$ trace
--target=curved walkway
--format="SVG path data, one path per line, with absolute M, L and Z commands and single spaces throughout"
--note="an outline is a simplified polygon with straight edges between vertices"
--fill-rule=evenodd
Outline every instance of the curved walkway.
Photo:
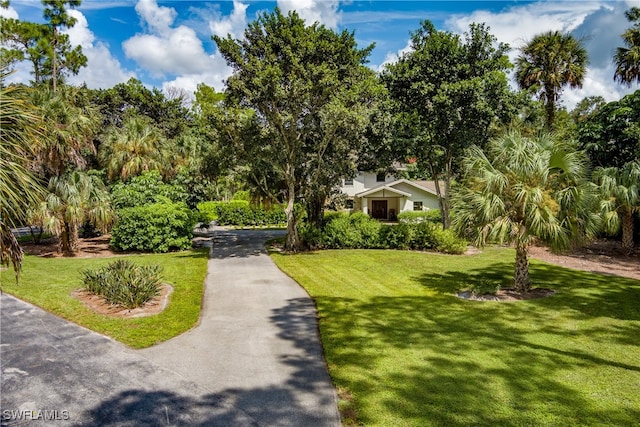
M 7 295 L 0 295 L 0 362 L 2 370 L 1 417 L 6 417 L 6 410 L 16 411 L 15 415 L 29 418 L 27 411 L 59 410 L 57 414 L 40 412 L 41 416 L 58 415 L 55 425 L 149 426 L 178 425 L 219 426 L 233 425 L 330 426 L 339 425 L 336 395 L 326 370 L 318 334 L 315 308 L 307 294 L 291 279 L 278 270 L 264 251 L 264 240 L 280 233 L 271 231 L 234 231 L 216 230 L 209 263 L 204 302 L 199 325 L 187 333 L 148 349 L 134 351 L 110 339 L 72 324 Z M 0 419 L 3 425 L 22 425 L 22 420 L 13 419 Z

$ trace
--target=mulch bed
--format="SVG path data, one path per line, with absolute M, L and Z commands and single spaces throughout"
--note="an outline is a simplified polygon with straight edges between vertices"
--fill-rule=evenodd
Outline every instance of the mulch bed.
M 160 294 L 142 306 L 134 309 L 129 309 L 113 305 L 107 301 L 102 297 L 82 289 L 78 289 L 71 292 L 71 295 L 82 302 L 86 306 L 95 312 L 99 314 L 122 318 L 135 318 L 151 316 L 161 313 L 167 306 L 170 294 L 173 292 L 173 287 L 167 284 L 162 284 Z

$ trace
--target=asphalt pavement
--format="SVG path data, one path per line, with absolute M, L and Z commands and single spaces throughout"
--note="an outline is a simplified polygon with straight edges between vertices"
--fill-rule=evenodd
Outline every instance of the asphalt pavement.
M 328 375 L 319 339 L 315 306 L 304 290 L 275 266 L 264 250 L 264 241 L 283 232 L 275 231 L 217 229 L 214 233 L 200 321 L 195 328 L 164 343 L 142 350 L 133 350 L 118 342 L 64 320 L 6 294 L 0 295 L 0 425 L 111 426 L 335 426 L 340 424 L 335 391 Z

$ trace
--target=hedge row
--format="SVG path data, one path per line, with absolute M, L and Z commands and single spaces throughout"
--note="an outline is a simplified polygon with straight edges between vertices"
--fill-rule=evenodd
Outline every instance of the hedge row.
M 253 226 L 279 225 L 286 223 L 286 217 L 282 206 L 275 206 L 268 210 L 258 206 L 243 205 L 235 202 L 216 205 L 217 217 L 218 225 Z
M 127 251 L 160 252 L 166 252 L 172 250 L 181 250 L 190 248 L 192 244 L 193 230 L 198 218 L 184 203 L 161 202 L 134 207 L 125 208 L 118 210 L 118 219 L 113 229 L 110 243 L 116 250 Z
M 302 239 L 312 249 L 328 248 L 333 249 L 373 249 L 377 248 L 392 249 L 434 250 L 445 253 L 458 254 L 464 253 L 467 247 L 467 242 L 459 238 L 450 230 L 443 230 L 440 224 L 429 221 L 425 221 L 413 223 L 400 223 L 396 225 L 386 225 L 361 213 L 354 213 L 350 215 L 332 215 L 322 230 L 306 223 L 301 230 Z
M 197 209 L 200 215 L 199 222 L 209 223 L 219 218 L 217 207 L 221 206 L 226 205 L 237 207 L 249 207 L 249 202 L 244 200 L 234 200 L 232 201 L 210 201 L 202 202 L 197 205 Z

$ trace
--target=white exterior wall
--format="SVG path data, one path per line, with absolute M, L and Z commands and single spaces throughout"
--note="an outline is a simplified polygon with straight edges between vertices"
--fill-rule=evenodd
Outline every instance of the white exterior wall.
M 361 171 L 353 180 L 353 185 L 348 186 L 344 184 L 345 180 L 342 181 L 341 191 L 349 197 L 353 197 L 359 193 L 378 186 L 395 181 L 395 178 L 391 175 L 386 175 L 384 183 L 376 181 L 376 173 L 367 172 L 363 173 Z

